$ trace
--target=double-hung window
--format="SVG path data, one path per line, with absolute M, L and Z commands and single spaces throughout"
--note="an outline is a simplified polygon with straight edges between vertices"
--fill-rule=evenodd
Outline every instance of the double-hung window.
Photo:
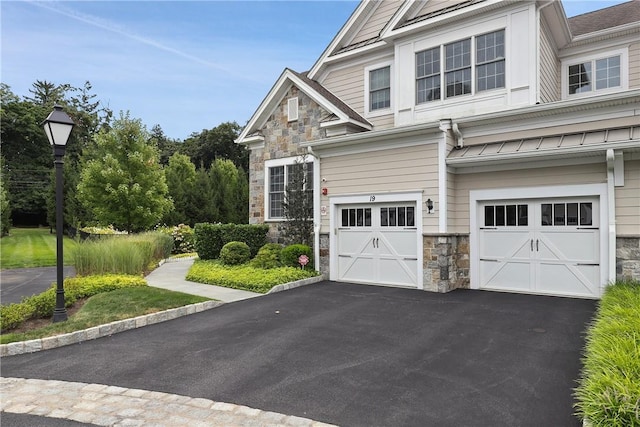
M 568 68 L 568 91 L 569 95 L 592 92 L 611 88 L 620 87 L 622 83 L 621 78 L 621 55 L 616 55 L 610 57 L 586 61 L 569 65 Z
M 369 87 L 369 111 L 372 112 L 390 108 L 391 104 L 391 66 L 386 66 L 384 67 L 375 69 L 368 71 Z
M 291 185 L 297 172 L 302 169 L 304 179 L 303 190 L 308 198 L 309 206 L 313 206 L 313 162 L 301 163 L 295 161 L 295 157 L 290 159 L 281 159 L 271 162 L 267 160 L 266 165 L 268 171 L 267 176 L 267 201 L 266 206 L 268 214 L 268 219 L 284 219 L 285 215 L 284 210 L 284 203 L 286 195 L 287 186 Z
M 424 50 L 416 53 L 416 103 L 418 104 L 475 93 L 487 90 L 505 87 L 505 30 L 497 31 L 476 36 Z M 444 85 L 444 91 L 440 90 Z

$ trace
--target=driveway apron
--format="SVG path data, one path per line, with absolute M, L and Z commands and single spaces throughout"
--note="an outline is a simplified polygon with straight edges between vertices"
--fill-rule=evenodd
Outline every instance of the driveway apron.
M 584 331 L 595 310 L 596 301 L 463 290 L 440 294 L 404 289 L 325 282 L 288 291 L 224 305 L 213 310 L 71 346 L 36 353 L 2 358 L 2 376 L 86 382 L 157 391 L 232 403 L 347 426 L 580 426 L 579 420 L 573 414 L 572 390 L 578 378 Z

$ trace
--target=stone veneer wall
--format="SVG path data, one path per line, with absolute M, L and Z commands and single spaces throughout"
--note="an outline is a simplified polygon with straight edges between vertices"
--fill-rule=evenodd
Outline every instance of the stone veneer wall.
M 330 272 L 330 234 L 320 233 L 320 249 L 319 247 L 320 254 L 320 271 L 325 278 L 329 278 Z
M 251 148 L 250 157 L 250 197 L 249 208 L 250 224 L 266 223 L 270 226 L 269 239 L 274 242 L 282 242 L 281 233 L 281 222 L 276 221 L 270 222 L 265 220 L 265 202 L 264 198 L 265 186 L 265 172 L 264 161 L 302 155 L 307 152 L 299 148 L 297 143 L 321 139 L 326 136 L 326 132 L 320 126 L 321 120 L 329 114 L 315 102 L 296 87 L 292 86 L 266 122 L 261 132 L 264 137 L 264 148 Z M 299 110 L 298 115 L 298 120 L 289 122 L 287 114 L 287 100 L 294 97 L 298 97 Z
M 463 234 L 425 234 L 423 237 L 423 258 L 424 266 L 423 271 L 424 289 L 428 291 L 439 292 L 448 292 L 460 288 L 470 288 L 469 270 L 470 266 L 469 249 L 469 235 Z
M 616 239 L 616 276 L 618 280 L 633 280 L 640 281 L 640 236 L 618 236 Z

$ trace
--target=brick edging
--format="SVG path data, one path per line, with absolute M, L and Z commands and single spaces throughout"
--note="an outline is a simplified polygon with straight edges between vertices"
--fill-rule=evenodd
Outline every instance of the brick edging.
M 226 303 L 212 300 L 175 308 L 133 318 L 113 322 L 78 331 L 55 336 L 0 345 L 0 357 L 31 353 L 83 342 L 150 325 L 170 320 L 211 309 Z

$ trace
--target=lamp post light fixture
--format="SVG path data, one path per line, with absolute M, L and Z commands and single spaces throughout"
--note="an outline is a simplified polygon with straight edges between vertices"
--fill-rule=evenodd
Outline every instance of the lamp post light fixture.
M 53 149 L 55 170 L 56 170 L 56 232 L 57 254 L 57 275 L 56 304 L 53 316 L 53 323 L 67 321 L 67 312 L 65 306 L 65 300 L 63 280 L 63 163 L 63 159 L 68 139 L 75 124 L 71 118 L 64 112 L 61 106 L 55 104 L 54 109 L 44 121 L 43 123 L 44 130 Z

